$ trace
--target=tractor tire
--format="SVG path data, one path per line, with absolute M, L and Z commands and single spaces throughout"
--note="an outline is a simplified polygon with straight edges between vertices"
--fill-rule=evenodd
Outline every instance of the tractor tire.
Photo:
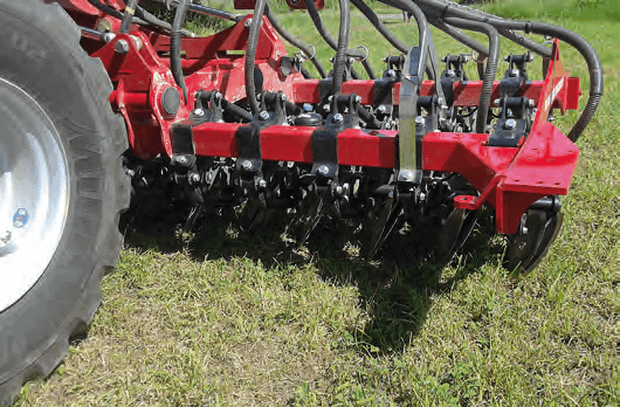
M 109 100 L 112 85 L 100 61 L 89 57 L 80 46 L 80 30 L 66 12 L 56 3 L 46 4 L 41 0 L 0 0 L 0 145 L 0 406 L 7 406 L 15 401 L 23 384 L 28 380 L 47 377 L 61 362 L 67 352 L 70 338 L 84 332 L 101 300 L 100 283 L 102 275 L 116 264 L 122 244 L 118 223 L 121 210 L 129 206 L 130 182 L 123 170 L 121 156 L 128 147 L 124 121 L 112 111 Z

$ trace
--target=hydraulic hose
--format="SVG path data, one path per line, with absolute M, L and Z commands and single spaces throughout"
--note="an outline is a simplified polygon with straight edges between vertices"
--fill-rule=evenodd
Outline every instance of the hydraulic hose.
M 281 26 L 277 20 L 273 12 L 267 6 L 266 11 L 266 15 L 271 24 L 278 34 L 291 44 L 302 51 L 310 60 L 316 68 L 320 76 L 324 78 L 328 75 L 324 68 L 320 62 L 316 57 L 316 53 L 306 44 L 298 40 L 285 30 Z
M 317 30 L 325 41 L 332 49 L 337 50 L 337 43 L 331 36 L 324 25 L 319 13 L 314 4 L 313 0 L 304 0 L 306 7 L 311 18 Z M 358 58 L 362 58 L 366 55 L 363 52 L 357 49 L 346 49 L 346 55 L 351 57 Z M 347 7 L 348 10 L 348 4 Z
M 119 33 L 127 33 L 129 30 L 129 26 L 133 19 L 138 2 L 138 0 L 129 0 L 126 4 L 125 10 L 122 17 L 121 24 L 119 31 Z
M 435 19 L 429 19 L 429 22 L 434 26 L 463 44 L 477 52 L 482 57 L 486 58 L 489 54 L 489 49 L 484 45 L 470 37 L 465 34 L 459 30 L 447 24 L 443 20 Z
M 392 7 L 399 9 L 408 13 L 413 16 L 416 21 L 418 29 L 418 44 L 421 46 L 427 42 L 428 25 L 426 17 L 423 11 L 414 2 L 407 0 L 379 0 L 379 2 L 383 3 Z
M 594 116 L 603 94 L 603 71 L 598 55 L 591 45 L 581 36 L 567 29 L 552 24 L 536 22 L 506 20 L 490 14 L 452 3 L 445 3 L 433 0 L 415 0 L 419 3 L 432 9 L 437 13 L 446 17 L 454 17 L 488 23 L 501 30 L 517 30 L 542 35 L 550 35 L 574 47 L 584 58 L 588 67 L 590 79 L 589 97 L 584 110 L 569 133 L 568 138 L 575 143 L 579 137 Z
M 382 35 L 385 39 L 397 49 L 405 54 L 409 51 L 410 47 L 403 43 L 395 36 L 389 30 L 381 21 L 377 14 L 362 0 L 350 0 L 357 9 L 361 11 L 368 20 Z
M 338 46 L 337 44 L 328 32 L 325 27 L 319 13 L 312 0 L 304 0 L 307 10 L 317 30 L 328 45 L 333 49 L 337 51 Z M 367 55 L 358 49 L 347 49 L 345 51 L 346 56 L 361 59 L 365 58 Z M 364 67 L 369 77 L 372 79 L 374 72 L 370 66 L 371 65 L 367 62 Z M 348 15 L 349 25 L 350 27 L 350 15 Z M 346 8 L 349 10 L 349 6 L 347 2 Z M 348 45 L 348 38 L 347 43 Z
M 348 2 L 348 0 L 339 0 L 340 13 L 339 30 L 338 43 L 336 49 L 336 54 L 334 62 L 333 78 L 331 90 L 331 95 L 337 95 L 341 93 L 342 86 L 347 56 L 348 38 L 350 26 L 350 12 Z M 314 5 L 311 0 L 312 6 L 314 9 Z M 306 0 L 306 4 L 309 2 Z
M 255 59 L 259 36 L 262 20 L 266 5 L 266 0 L 256 0 L 252 22 L 250 26 L 247 44 L 245 63 L 244 68 L 246 93 L 249 105 L 251 110 L 254 115 L 258 114 L 260 109 L 257 99 L 256 89 L 254 76 L 255 70 Z
M 171 71 L 177 85 L 183 90 L 184 100 L 187 104 L 188 93 L 182 68 L 181 55 L 181 49 L 182 35 L 181 26 L 185 19 L 186 9 L 188 0 L 180 0 L 176 10 L 171 29 L 170 42 L 170 59 Z
M 483 33 L 487 35 L 489 39 L 489 51 L 488 60 L 483 78 L 483 82 L 478 107 L 476 122 L 476 133 L 485 133 L 485 129 L 486 125 L 493 86 L 497 70 L 500 51 L 500 41 L 498 31 L 491 25 L 474 21 L 451 17 L 444 19 L 447 23 L 459 28 L 471 30 Z
M 121 20 L 123 19 L 123 13 L 122 13 L 117 10 L 102 3 L 98 0 L 87 0 L 89 4 L 90 4 L 96 8 L 100 11 L 105 13 L 111 16 Z

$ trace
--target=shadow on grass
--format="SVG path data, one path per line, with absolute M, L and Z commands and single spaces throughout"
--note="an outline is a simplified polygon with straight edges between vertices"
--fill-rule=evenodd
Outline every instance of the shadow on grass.
M 483 264 L 502 253 L 502 245 L 491 240 L 493 226 L 485 222 L 478 225 L 457 256 L 459 264 L 446 269 L 445 265 L 430 260 L 413 266 L 407 257 L 396 254 L 385 255 L 379 260 L 366 260 L 357 255 L 355 248 L 350 242 L 355 240 L 354 228 L 342 221 L 326 221 L 319 224 L 303 247 L 299 247 L 290 235 L 295 232 L 287 215 L 281 214 L 265 225 L 249 231 L 244 231 L 232 226 L 234 215 L 205 217 L 189 235 L 180 233 L 181 219 L 171 211 L 154 217 L 135 217 L 125 239 L 126 246 L 140 250 L 156 250 L 163 253 L 185 252 L 198 261 L 209 259 L 230 259 L 236 257 L 245 257 L 269 267 L 277 265 L 281 267 L 296 266 L 313 263 L 322 278 L 336 284 L 356 286 L 360 294 L 360 300 L 371 316 L 371 320 L 361 332 L 351 332 L 359 344 L 367 344 L 377 348 L 382 352 L 398 351 L 416 334 L 425 322 L 433 299 L 452 291 L 459 281 L 478 271 Z

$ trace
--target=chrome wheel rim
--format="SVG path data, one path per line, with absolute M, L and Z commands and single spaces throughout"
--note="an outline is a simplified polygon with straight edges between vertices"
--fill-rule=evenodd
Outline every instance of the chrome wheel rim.
M 27 293 L 41 277 L 51 261 L 57 249 L 65 227 L 69 200 L 68 165 L 64 148 L 57 129 L 43 108 L 24 90 L 10 81 L 0 78 L 0 292 L 0 312 L 4 311 Z

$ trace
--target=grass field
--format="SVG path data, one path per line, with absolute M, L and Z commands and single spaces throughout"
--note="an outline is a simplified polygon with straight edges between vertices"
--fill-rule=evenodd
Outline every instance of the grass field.
M 565 226 L 543 263 L 530 276 L 514 281 L 501 266 L 502 239 L 473 239 L 467 251 L 442 271 L 432 267 L 419 271 L 396 269 L 330 249 L 328 228 L 321 238 L 329 243 L 299 250 L 278 237 L 240 235 L 214 221 L 194 236 L 148 233 L 129 235 L 117 269 L 103 280 L 103 302 L 85 338 L 71 346 L 67 359 L 49 379 L 25 385 L 17 406 L 487 406 L 616 406 L 620 404 L 619 324 L 620 300 L 620 141 L 620 22 L 585 13 L 583 19 L 565 8 L 553 14 L 544 10 L 539 1 L 523 1 L 511 8 L 495 6 L 494 11 L 508 14 L 530 9 L 528 18 L 539 18 L 562 25 L 584 35 L 600 53 L 606 76 L 605 95 L 595 119 L 579 141 L 581 155 L 570 193 L 563 201 Z M 354 13 L 351 46 L 368 45 L 376 71 L 384 55 L 394 52 L 358 13 Z M 319 44 L 306 14 L 283 13 L 281 22 L 310 43 Z M 585 79 L 586 69 L 577 54 L 565 48 L 562 59 L 570 72 Z M 400 37 L 413 44 L 416 26 L 394 18 L 388 24 Z M 435 33 L 439 54 L 460 51 L 453 42 Z M 569 129 L 576 116 L 572 113 L 556 122 L 564 130 Z M 334 34 L 337 17 L 333 9 L 323 13 Z M 330 56 L 325 46 L 317 46 L 320 56 Z M 617 8 L 602 15 L 617 15 Z

